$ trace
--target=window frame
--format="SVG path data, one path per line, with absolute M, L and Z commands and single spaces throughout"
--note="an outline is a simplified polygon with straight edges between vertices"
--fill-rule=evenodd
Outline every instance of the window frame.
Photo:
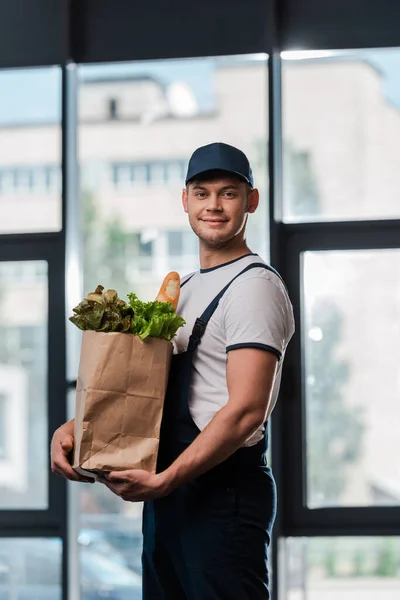
M 296 333 L 289 346 L 285 361 L 280 401 L 278 409 L 282 425 L 275 434 L 286 440 L 290 439 L 292 443 L 281 443 L 279 449 L 281 464 L 282 487 L 281 491 L 282 535 L 286 537 L 292 536 L 357 535 L 398 535 L 400 531 L 400 506 L 382 506 L 310 508 L 306 507 L 306 461 L 305 450 L 306 440 L 304 356 L 301 313 L 302 309 L 301 271 L 302 253 L 308 251 L 339 250 L 371 250 L 400 248 L 400 219 L 389 221 L 380 221 L 285 224 L 282 228 L 281 249 L 281 272 L 287 284 L 294 308 L 296 327 Z M 283 473 L 291 473 L 286 478 Z
M 52 435 L 58 424 L 65 420 L 65 406 L 63 402 L 56 402 L 55 398 L 63 398 L 65 382 L 65 302 L 63 270 L 64 260 L 63 243 L 60 234 L 20 234 L 0 237 L 0 262 L 46 261 L 48 265 L 48 310 L 47 333 L 47 435 L 49 443 Z M 48 536 L 63 529 L 63 519 L 61 507 L 65 507 L 64 481 L 52 475 L 48 460 L 48 509 L 34 509 L 0 510 L 0 536 L 21 533 L 38 537 Z
M 366 48 L 400 46 L 400 4 L 392 2 L 391 10 L 366 3 L 361 19 L 357 0 L 340 0 L 333 15 L 322 10 L 319 0 L 303 0 L 303 7 L 295 0 L 270 2 L 251 0 L 245 9 L 240 1 L 223 0 L 217 5 L 209 0 L 188 13 L 181 0 L 173 10 L 160 0 L 156 5 L 135 5 L 123 0 L 118 10 L 107 0 L 88 0 L 53 3 L 42 0 L 33 4 L 27 0 L 17 0 L 0 7 L 0 68 L 60 65 L 63 71 L 62 85 L 62 230 L 56 233 L 0 235 L 0 260 L 47 260 L 49 267 L 48 371 L 49 401 L 48 433 L 50 438 L 56 427 L 66 419 L 67 389 L 74 387 L 74 381 L 67 379 L 65 311 L 67 291 L 68 302 L 79 293 L 77 289 L 65 288 L 69 266 L 79 264 L 79 241 L 76 234 L 78 219 L 77 200 L 76 85 L 73 63 L 88 63 L 265 53 L 269 56 L 268 83 L 270 208 L 269 206 L 271 262 L 286 280 L 294 305 L 298 329 L 289 347 L 285 363 L 280 398 L 272 419 L 272 463 L 279 489 L 279 508 L 272 544 L 272 557 L 277 567 L 272 571 L 273 599 L 278 599 L 278 541 L 280 536 L 393 534 L 400 532 L 400 510 L 396 507 L 346 508 L 311 510 L 303 508 L 302 455 L 302 351 L 300 339 L 300 253 L 305 250 L 334 249 L 360 249 L 398 247 L 400 236 L 400 220 L 334 223 L 282 223 L 281 51 L 297 46 L 318 49 Z M 49 473 L 49 511 L 0 511 L 0 537 L 60 537 L 63 542 L 63 600 L 73 597 L 69 574 L 76 576 L 76 566 L 68 561 L 75 550 L 71 539 L 75 532 L 71 523 L 66 482 Z M 193 31 L 208 31 L 201 45 Z M 241 31 L 241 36 L 229 35 L 229 31 Z M 294 441 L 289 446 L 282 441 L 288 438 Z M 230 29 L 221 36 L 222 25 Z M 210 21 L 208 16 L 211 11 L 215 18 Z

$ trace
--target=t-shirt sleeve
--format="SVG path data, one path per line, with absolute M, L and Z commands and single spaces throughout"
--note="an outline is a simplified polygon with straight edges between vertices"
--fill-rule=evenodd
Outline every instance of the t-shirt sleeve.
M 263 276 L 253 276 L 241 279 L 234 283 L 224 296 L 221 308 L 226 337 L 226 352 L 239 348 L 250 347 L 263 349 L 274 353 L 280 360 L 293 333 L 294 327 L 292 306 L 283 285 Z

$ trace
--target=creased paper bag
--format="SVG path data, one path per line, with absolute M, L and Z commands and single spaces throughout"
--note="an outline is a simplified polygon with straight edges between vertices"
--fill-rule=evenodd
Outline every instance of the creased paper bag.
M 137 468 L 155 472 L 158 452 L 160 429 L 173 345 L 168 341 L 155 338 L 148 338 L 144 341 L 132 334 L 85 331 L 82 340 L 81 353 L 76 393 L 74 469 L 87 475 L 90 470 L 93 475 L 114 470 Z

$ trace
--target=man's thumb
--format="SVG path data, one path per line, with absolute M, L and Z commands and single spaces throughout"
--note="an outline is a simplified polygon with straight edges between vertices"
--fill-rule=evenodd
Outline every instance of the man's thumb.
M 70 451 L 73 447 L 73 441 L 71 436 L 67 436 L 66 439 L 65 437 L 61 443 L 61 446 L 63 450 Z

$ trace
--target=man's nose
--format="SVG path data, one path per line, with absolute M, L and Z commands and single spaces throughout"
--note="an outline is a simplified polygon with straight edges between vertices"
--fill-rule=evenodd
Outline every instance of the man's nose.
M 207 210 L 221 210 L 221 205 L 219 195 L 216 193 L 211 193 L 208 198 L 207 206 Z

